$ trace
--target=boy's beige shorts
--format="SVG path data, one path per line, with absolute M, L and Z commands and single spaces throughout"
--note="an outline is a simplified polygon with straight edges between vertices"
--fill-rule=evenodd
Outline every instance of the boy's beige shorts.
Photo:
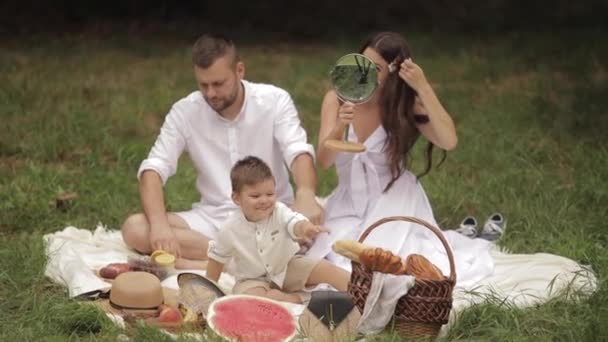
M 307 281 L 314 267 L 321 261 L 299 255 L 295 255 L 288 264 L 283 286 L 282 288 L 273 282 L 257 279 L 251 279 L 239 281 L 236 283 L 233 289 L 233 294 L 241 294 L 252 288 L 258 287 L 262 287 L 267 290 L 274 289 L 278 289 L 288 293 L 298 292 L 304 289 Z

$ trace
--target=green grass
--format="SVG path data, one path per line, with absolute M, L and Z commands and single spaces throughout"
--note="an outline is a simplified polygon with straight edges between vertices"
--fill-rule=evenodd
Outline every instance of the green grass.
M 510 225 L 501 245 L 516 253 L 549 252 L 592 265 L 600 280 L 600 288 L 590 299 L 576 302 L 557 299 L 539 307 L 519 309 L 490 302 L 468 309 L 449 333 L 447 340 L 540 341 L 608 340 L 608 291 L 605 284 L 608 267 L 608 186 L 608 113 L 608 47 L 604 42 L 605 32 L 516 33 L 486 36 L 413 33 L 408 36 L 416 60 L 422 67 L 457 124 L 459 144 L 443 165 L 422 179 L 440 225 L 454 228 L 467 213 L 483 219 L 496 209 L 505 214 Z M 135 340 L 162 340 L 166 338 L 153 329 L 140 326 L 123 332 L 96 311 L 68 300 L 65 290 L 44 278 L 45 257 L 41 236 L 71 225 L 92 230 L 99 221 L 115 229 L 128 214 L 139 211 L 135 171 L 145 157 L 171 104 L 195 89 L 189 58 L 189 41 L 167 37 L 137 36 L 112 37 L 87 34 L 56 37 L 41 36 L 4 40 L 0 44 L 0 234 L 0 341 L 116 340 L 120 334 L 130 335 Z M 320 102 L 329 85 L 329 69 L 339 57 L 358 48 L 358 41 L 329 44 L 271 44 L 251 42 L 241 48 L 249 80 L 273 83 L 290 90 L 310 138 L 316 145 Z M 183 210 L 198 198 L 193 185 L 195 172 L 186 158 L 181 159 L 177 175 L 167 185 L 167 199 L 171 210 Z M 79 196 L 69 208 L 60 211 L 50 204 L 59 193 L 73 191 Z M 320 172 L 320 194 L 327 195 L 337 182 L 333 170 Z M 414 171 L 422 170 L 420 143 L 415 154 Z M 387 333 L 383 340 L 399 340 L 398 335 Z

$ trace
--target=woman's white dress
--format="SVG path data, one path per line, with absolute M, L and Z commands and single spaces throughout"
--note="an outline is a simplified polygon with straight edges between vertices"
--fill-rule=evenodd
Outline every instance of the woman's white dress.
M 328 198 L 325 206 L 326 220 L 324 226 L 330 230 L 330 234 L 321 234 L 306 255 L 320 258 L 324 257 L 341 267 L 350 271 L 351 265 L 349 260 L 333 252 L 330 247 L 336 240 L 345 239 L 357 240 L 368 226 L 380 219 L 391 216 L 411 216 L 424 220 L 438 228 L 428 199 L 420 183 L 412 173 L 405 171 L 385 194 L 383 190 L 391 178 L 388 160 L 383 150 L 386 132 L 380 125 L 365 142 L 366 151 L 362 153 L 338 153 L 335 163 L 339 181 L 337 188 Z M 547 273 L 542 276 L 545 281 L 538 282 L 538 276 L 533 280 L 522 274 L 497 274 L 508 269 L 510 260 L 522 267 L 522 257 L 499 252 L 494 244 L 482 239 L 471 239 L 453 231 L 442 232 L 452 249 L 456 266 L 457 286 L 460 290 L 467 290 L 478 284 L 493 285 L 487 282 L 504 284 L 505 295 L 511 294 L 527 284 L 541 292 L 547 292 L 543 284 L 548 285 L 555 276 L 561 272 L 569 272 L 580 268 L 578 264 L 566 258 L 544 254 L 531 254 L 523 258 L 536 267 L 547 265 Z M 418 224 L 399 221 L 384 224 L 375 229 L 363 242 L 367 245 L 385 248 L 404 257 L 412 253 L 422 254 L 440 268 L 446 276 L 450 272 L 448 259 L 445 249 L 438 238 L 428 229 Z M 595 289 L 595 277 L 589 274 L 591 287 Z M 354 132 L 350 129 L 349 140 L 357 140 Z M 495 269 L 495 260 L 501 259 L 500 265 Z

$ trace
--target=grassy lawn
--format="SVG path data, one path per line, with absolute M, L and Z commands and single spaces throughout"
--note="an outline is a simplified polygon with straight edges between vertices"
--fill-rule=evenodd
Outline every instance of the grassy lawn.
M 578 302 L 558 300 L 528 310 L 490 304 L 470 308 L 452 329 L 447 340 L 538 341 L 608 340 L 608 290 L 605 283 L 608 266 L 608 186 L 604 183 L 608 177 L 608 50 L 604 32 L 515 33 L 486 36 L 412 33 L 408 35 L 415 56 L 458 126 L 459 145 L 441 166 L 422 179 L 439 223 L 445 228 L 455 227 L 466 214 L 476 215 L 481 222 L 493 211 L 503 212 L 510 224 L 501 245 L 516 253 L 548 252 L 564 256 L 594 267 L 601 287 L 589 300 Z M 145 157 L 171 104 L 195 89 L 188 51 L 192 42 L 183 38 L 142 36 L 102 37 L 94 34 L 6 39 L 0 42 L 0 307 L 0 341 L 116 340 L 122 332 L 99 312 L 69 300 L 64 289 L 44 278 L 45 257 L 41 236 L 70 225 L 93 230 L 98 222 L 116 229 L 129 213 L 140 211 L 135 174 L 141 160 Z M 316 144 L 321 97 L 329 87 L 328 71 L 338 57 L 357 48 L 360 36 L 351 42 L 300 44 L 249 42 L 239 50 L 246 63 L 248 80 L 273 83 L 290 90 L 311 140 Z M 194 186 L 195 172 L 186 158 L 181 159 L 178 174 L 166 185 L 169 210 L 182 210 L 198 199 Z M 126 332 L 135 341 L 162 340 L 167 337 L 152 328 L 138 327 Z M 49 204 L 62 192 L 76 192 L 79 196 L 66 211 Z M 320 194 L 327 195 L 337 182 L 334 172 L 320 172 Z M 419 144 L 413 169 L 420 171 L 423 144 Z M 394 335 L 386 335 L 386 340 L 399 340 Z

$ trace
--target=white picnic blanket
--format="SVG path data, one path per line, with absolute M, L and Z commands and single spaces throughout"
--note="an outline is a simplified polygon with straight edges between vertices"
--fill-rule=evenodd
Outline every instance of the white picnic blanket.
M 48 259 L 45 271 L 45 275 L 57 283 L 66 287 L 70 297 L 75 297 L 81 294 L 97 290 L 110 288 L 111 284 L 103 281 L 96 275 L 96 271 L 110 263 L 126 263 L 129 256 L 139 255 L 124 244 L 120 231 L 108 229 L 99 224 L 94 231 L 76 228 L 71 226 L 57 232 L 45 235 L 44 239 L 46 248 L 46 254 Z M 205 271 L 197 270 L 176 270 L 161 282 L 162 287 L 178 289 L 177 274 L 184 272 L 191 272 L 205 275 Z M 235 281 L 232 276 L 224 272 L 220 278 L 218 284 L 225 293 L 230 293 Z M 299 316 L 306 306 L 290 303 L 283 303 L 295 316 Z M 110 317 L 115 320 L 121 320 L 117 317 Z
M 470 290 L 456 288 L 453 295 L 453 309 L 450 315 L 450 323 L 444 327 L 443 333 L 465 308 L 484 301 L 489 297 L 501 300 L 518 307 L 526 307 L 543 303 L 567 290 L 574 295 L 589 295 L 597 289 L 597 280 L 590 268 L 582 266 L 570 259 L 546 253 L 528 254 L 511 254 L 502 252 L 496 247 L 490 253 L 494 262 L 494 271 L 492 275 L 481 280 Z M 48 261 L 45 272 L 46 276 L 67 288 L 70 298 L 86 292 L 111 287 L 95 275 L 96 270 L 110 263 L 117 262 L 127 262 L 128 255 L 136 255 L 123 242 L 120 231 L 108 229 L 101 224 L 93 231 L 71 227 L 44 236 Z M 234 278 L 224 272 L 219 281 L 219 286 L 228 293 L 234 284 Z M 181 270 L 171 275 L 161 283 L 165 287 L 177 289 L 177 274 L 186 270 Z M 304 305 L 286 304 L 294 315 L 299 316 L 304 309 Z

